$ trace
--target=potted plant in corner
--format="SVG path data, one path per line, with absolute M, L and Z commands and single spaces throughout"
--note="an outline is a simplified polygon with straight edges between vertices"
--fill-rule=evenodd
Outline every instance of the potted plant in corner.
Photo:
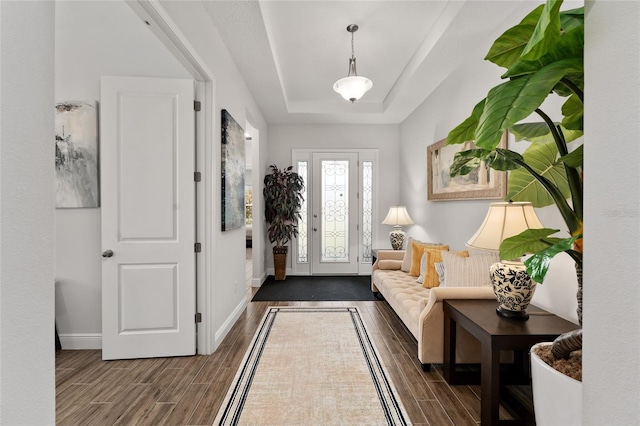
M 536 208 L 556 204 L 567 227 L 568 235 L 562 238 L 553 237 L 559 229 L 531 229 L 503 241 L 500 248 L 501 259 L 519 258 L 524 253 L 534 253 L 525 262 L 529 274 L 536 282 L 543 283 L 551 260 L 556 254 L 566 253 L 574 260 L 578 283 L 578 318 L 581 326 L 582 319 L 583 155 L 582 144 L 570 150 L 570 143 L 583 135 L 584 70 L 583 65 L 584 35 L 584 8 L 560 11 L 562 0 L 547 0 L 546 4 L 538 7 L 528 14 L 519 24 L 509 29 L 495 41 L 485 59 L 507 69 L 502 78 L 507 80 L 490 90 L 485 98 L 474 107 L 472 115 L 449 133 L 447 144 L 457 144 L 474 139 L 477 148 L 458 153 L 451 168 L 451 176 L 468 174 L 482 161 L 495 170 L 510 170 L 508 199 L 516 201 L 531 201 Z M 581 406 L 571 407 L 571 403 L 563 405 L 571 391 L 559 389 L 559 383 L 543 385 L 542 394 L 551 395 L 552 391 L 559 390 L 559 396 L 545 399 L 557 405 L 553 408 L 544 408 L 540 391 L 540 384 L 535 377 L 537 355 L 532 351 L 532 369 L 536 424 L 580 424 Z M 569 358 L 582 348 L 581 329 L 558 337 L 551 347 L 551 358 L 558 360 Z M 562 122 L 557 124 L 540 108 L 551 93 L 567 98 L 561 108 Z M 507 129 L 519 140 L 527 140 L 531 144 L 522 154 L 506 149 L 497 148 L 501 135 Z M 517 123 L 535 113 L 543 120 L 538 123 Z M 562 376 L 573 389 L 581 392 L 580 383 L 566 376 Z M 573 398 L 574 404 L 580 404 L 581 399 L 579 395 Z M 535 346 L 535 351 L 550 345 Z M 559 374 L 556 370 L 549 368 L 551 374 Z M 572 418 L 571 409 L 579 418 Z
M 288 249 L 287 243 L 294 237 L 298 236 L 298 221 L 300 217 L 300 210 L 303 200 L 302 191 L 304 187 L 304 182 L 301 176 L 294 172 L 292 166 L 281 170 L 275 165 L 270 165 L 271 172 L 265 176 L 263 194 L 265 198 L 265 219 L 268 225 L 267 234 L 270 242 L 275 244 L 273 248 L 274 268 L 274 276 L 276 280 L 284 280 L 286 275 L 286 261 Z

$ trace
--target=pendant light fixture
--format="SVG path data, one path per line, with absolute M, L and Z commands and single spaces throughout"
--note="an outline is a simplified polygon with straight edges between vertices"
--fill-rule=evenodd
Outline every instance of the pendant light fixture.
M 373 84 L 372 81 L 365 77 L 358 76 L 356 70 L 356 59 L 354 55 L 354 33 L 360 28 L 355 24 L 351 24 L 347 27 L 347 31 L 351 33 L 351 45 L 352 55 L 349 61 L 349 67 L 348 76 L 335 82 L 333 86 L 334 90 L 341 95 L 344 99 L 352 102 L 352 103 L 361 98 L 367 91 L 371 89 Z

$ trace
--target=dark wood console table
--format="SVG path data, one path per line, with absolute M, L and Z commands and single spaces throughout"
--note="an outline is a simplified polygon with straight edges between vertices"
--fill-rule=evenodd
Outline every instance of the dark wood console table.
M 497 302 L 493 300 L 444 300 L 444 332 L 445 354 L 444 373 L 446 381 L 451 384 L 473 384 L 473 379 L 457 370 L 455 362 L 456 344 L 456 323 L 480 341 L 482 354 L 480 380 L 481 384 L 481 425 L 485 426 L 503 424 L 533 424 L 533 414 L 520 410 L 517 414 L 521 420 L 499 421 L 500 384 L 530 384 L 528 352 L 535 343 L 553 340 L 562 333 L 577 329 L 577 325 L 558 317 L 532 305 L 526 310 L 530 315 L 528 322 L 504 318 L 496 314 Z M 514 363 L 501 380 L 500 351 L 514 351 Z

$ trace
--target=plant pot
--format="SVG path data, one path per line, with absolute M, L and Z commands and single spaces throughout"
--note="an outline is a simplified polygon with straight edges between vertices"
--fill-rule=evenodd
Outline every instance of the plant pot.
M 273 247 L 274 271 L 274 280 L 284 280 L 286 277 L 286 262 L 288 250 L 288 246 L 281 247 Z
M 550 426 L 554 425 L 563 426 L 582 425 L 582 383 L 557 371 L 542 360 L 535 352 L 538 347 L 552 344 L 547 342 L 534 345 L 530 351 L 532 384 L 535 418 L 537 426 Z

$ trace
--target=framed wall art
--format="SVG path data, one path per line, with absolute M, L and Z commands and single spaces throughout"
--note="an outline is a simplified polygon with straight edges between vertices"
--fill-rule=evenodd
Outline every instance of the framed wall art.
M 507 191 L 507 172 L 497 171 L 488 167 L 481 163 L 476 170 L 465 176 L 450 177 L 449 171 L 456 153 L 476 148 L 475 144 L 471 141 L 454 145 L 445 145 L 445 139 L 431 145 L 427 149 L 427 170 L 428 200 L 452 200 L 475 199 L 505 199 Z M 498 147 L 507 149 L 507 132 L 505 132 Z
M 243 128 L 235 121 L 228 111 L 222 109 L 222 116 L 221 124 L 222 134 L 221 142 L 222 200 L 221 206 L 222 224 L 222 231 L 231 230 L 245 225 L 245 207 L 244 184 L 245 162 L 245 137 Z
M 67 101 L 55 103 L 55 134 L 56 208 L 94 208 L 99 207 L 98 143 L 97 130 L 97 101 Z

